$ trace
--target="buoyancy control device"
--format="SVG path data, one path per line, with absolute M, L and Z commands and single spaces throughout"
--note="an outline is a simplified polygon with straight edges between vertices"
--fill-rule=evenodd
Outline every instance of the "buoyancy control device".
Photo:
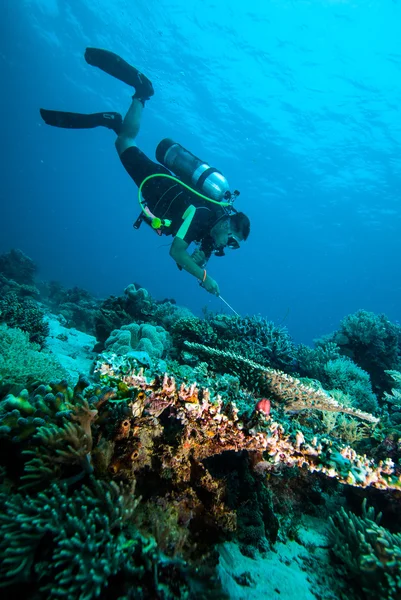
M 148 180 L 158 177 L 168 178 L 174 181 L 206 201 L 211 202 L 227 209 L 227 214 L 234 210 L 233 203 L 240 193 L 239 191 L 230 192 L 228 182 L 224 175 L 219 171 L 194 155 L 180 144 L 166 137 L 159 143 L 156 149 L 156 158 L 158 162 L 174 173 L 177 177 L 165 174 L 154 174 L 144 179 L 139 188 L 138 197 L 142 212 L 140 216 L 134 224 L 134 228 L 138 229 L 144 217 L 160 235 L 163 229 L 171 225 L 171 221 L 153 215 L 142 195 L 142 189 Z

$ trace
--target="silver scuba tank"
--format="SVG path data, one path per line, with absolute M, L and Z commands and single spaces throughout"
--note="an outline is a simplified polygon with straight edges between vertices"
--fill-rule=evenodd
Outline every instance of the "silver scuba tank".
M 229 186 L 227 181 L 223 174 L 200 159 L 195 156 L 178 143 L 170 139 L 166 138 L 159 143 L 156 149 L 156 160 L 170 170 L 181 179 L 196 190 L 214 200 L 219 201 L 223 201 L 229 191 Z

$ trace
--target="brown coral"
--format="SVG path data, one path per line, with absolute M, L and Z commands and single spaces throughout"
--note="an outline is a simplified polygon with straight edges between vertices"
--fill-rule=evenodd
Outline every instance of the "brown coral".
M 288 435 L 281 424 L 261 414 L 254 414 L 247 423 L 240 423 L 235 405 L 231 403 L 224 405 L 218 396 L 212 399 L 207 389 L 199 389 L 194 385 L 177 387 L 171 377 L 158 378 L 148 382 L 141 371 L 119 376 L 125 384 L 146 394 L 141 415 L 137 404 L 128 451 L 135 461 L 134 471 L 144 466 L 154 467 L 154 443 L 157 449 L 157 458 L 165 477 L 168 472 L 175 483 L 193 481 L 194 465 L 203 472 L 202 460 L 229 451 L 239 451 L 246 450 L 251 453 L 264 453 L 271 465 L 287 465 L 321 472 L 342 482 L 361 487 L 372 486 L 379 488 L 400 488 L 401 480 L 394 475 L 392 461 L 376 464 L 365 456 L 358 455 L 352 448 L 343 445 L 329 437 L 308 439 L 300 432 L 293 436 Z M 309 398 L 309 406 L 317 405 L 324 400 L 326 406 L 332 400 L 321 392 L 304 386 L 294 378 L 288 378 L 274 372 L 269 374 L 274 389 L 285 397 L 290 394 L 293 402 L 304 401 L 304 397 Z M 180 427 L 173 444 L 159 418 L 168 407 L 170 423 L 176 422 Z M 111 365 L 98 366 L 99 371 L 117 378 Z

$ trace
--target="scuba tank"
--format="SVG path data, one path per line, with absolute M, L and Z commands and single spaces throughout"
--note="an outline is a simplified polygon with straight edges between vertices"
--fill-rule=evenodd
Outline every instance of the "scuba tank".
M 170 139 L 166 138 L 159 143 L 156 149 L 156 157 L 157 161 L 183 180 L 182 181 L 211 199 L 220 202 L 231 197 L 227 180 L 222 173 L 215 168 L 211 167 L 205 162 L 195 156 L 178 143 Z

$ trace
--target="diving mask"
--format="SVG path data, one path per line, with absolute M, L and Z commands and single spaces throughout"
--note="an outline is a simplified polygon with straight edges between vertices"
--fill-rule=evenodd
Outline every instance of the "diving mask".
M 231 249 L 239 249 L 240 247 L 240 240 L 236 235 L 232 234 L 230 234 L 228 238 L 228 240 L 226 246 Z

